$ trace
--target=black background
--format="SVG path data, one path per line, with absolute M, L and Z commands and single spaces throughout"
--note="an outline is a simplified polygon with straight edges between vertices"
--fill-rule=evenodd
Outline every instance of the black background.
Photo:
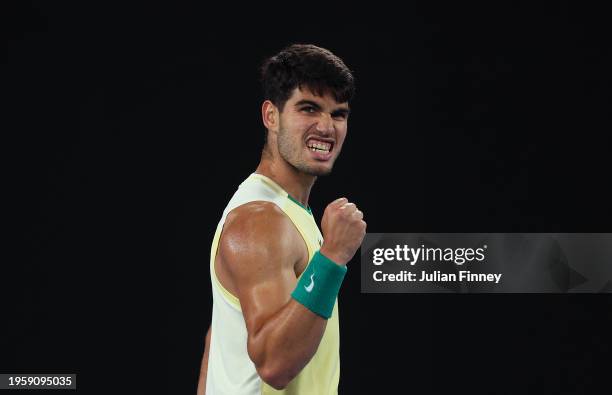
M 264 130 L 260 117 L 259 64 L 266 58 L 292 42 L 310 42 L 333 50 L 356 73 L 357 87 L 346 145 L 332 175 L 318 181 L 309 200 L 318 221 L 326 203 L 344 194 L 363 209 L 369 232 L 610 232 L 610 130 L 611 59 L 606 13 L 586 5 L 433 4 L 429 7 L 389 8 L 377 3 L 363 9 L 315 4 L 241 6 L 235 3 L 214 10 L 203 5 L 122 6 L 17 2 L 2 8 L 2 150 L 5 158 L 3 191 L 8 232 L 1 269 L 2 303 L 0 372 L 78 373 L 78 393 L 194 393 L 211 306 L 208 264 L 210 243 L 222 210 L 238 184 L 257 166 Z M 341 291 L 341 393 L 458 393 L 463 391 L 502 394 L 537 393 L 594 393 L 609 368 L 611 295 L 379 295 L 359 293 L 359 260 L 354 258 Z

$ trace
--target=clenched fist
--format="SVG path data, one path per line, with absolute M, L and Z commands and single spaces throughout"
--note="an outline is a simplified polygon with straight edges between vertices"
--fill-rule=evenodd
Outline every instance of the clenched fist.
M 325 256 L 337 263 L 342 265 L 346 265 L 354 255 L 361 244 L 365 234 L 366 228 L 366 224 L 363 220 L 363 213 L 358 209 L 354 203 L 350 203 L 346 198 L 340 198 L 329 204 L 325 210 L 322 219 L 321 224 L 324 241 L 320 251 Z

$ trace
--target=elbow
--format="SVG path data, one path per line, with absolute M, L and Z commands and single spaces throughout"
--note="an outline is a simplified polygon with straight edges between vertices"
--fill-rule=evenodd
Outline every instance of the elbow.
M 272 369 L 268 367 L 264 367 L 257 370 L 260 377 L 264 382 L 272 387 L 277 390 L 282 390 L 286 388 L 292 379 L 293 377 L 287 374 L 287 372 L 280 369 Z
M 299 373 L 303 366 L 299 367 L 291 363 L 291 360 L 280 356 L 262 352 L 263 346 L 257 343 L 253 337 L 249 337 L 247 344 L 247 349 L 250 359 L 254 363 L 257 373 L 263 382 L 277 390 L 284 390 Z

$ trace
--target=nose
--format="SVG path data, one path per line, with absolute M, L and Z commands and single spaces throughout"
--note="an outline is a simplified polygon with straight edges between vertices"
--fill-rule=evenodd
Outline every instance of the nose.
M 333 133 L 334 127 L 333 120 L 331 116 L 331 114 L 322 113 L 318 121 L 316 126 L 316 130 L 322 134 L 327 135 L 329 135 Z

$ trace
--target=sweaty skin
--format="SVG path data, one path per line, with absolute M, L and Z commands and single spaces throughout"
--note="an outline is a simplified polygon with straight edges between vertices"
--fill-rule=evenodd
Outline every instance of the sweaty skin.
M 257 201 L 245 204 L 231 211 L 226 218 L 214 265 L 217 276 L 222 285 L 239 299 L 248 334 L 247 349 L 261 379 L 276 389 L 283 389 L 299 373 L 315 354 L 325 330 L 327 321 L 290 297 L 298 278 L 308 264 L 308 251 L 304 241 L 292 222 L 279 207 L 269 202 Z M 306 207 L 311 189 L 318 175 L 329 174 L 340 151 L 347 131 L 348 103 L 338 103 L 328 94 L 319 97 L 306 89 L 296 88 L 281 112 L 270 100 L 262 104 L 262 119 L 268 131 L 268 141 L 256 172 L 272 179 Z M 365 234 L 366 225 L 361 211 L 344 197 L 329 204 L 324 212 L 321 224 L 324 241 L 320 252 L 340 265 L 346 265 L 358 249 Z M 328 153 L 316 152 L 311 149 L 313 140 L 332 145 Z M 206 385 L 201 380 L 199 387 Z
M 306 266 L 308 257 L 307 248 L 290 219 L 272 202 L 251 202 L 236 209 L 227 217 L 215 267 L 221 269 L 220 281 L 227 279 L 227 283 L 240 301 L 248 333 L 247 350 L 261 378 L 275 388 L 282 388 L 298 374 L 315 353 L 324 332 L 327 321 L 289 297 L 297 283 L 297 277 Z M 270 235 L 283 235 L 283 237 L 270 237 Z

